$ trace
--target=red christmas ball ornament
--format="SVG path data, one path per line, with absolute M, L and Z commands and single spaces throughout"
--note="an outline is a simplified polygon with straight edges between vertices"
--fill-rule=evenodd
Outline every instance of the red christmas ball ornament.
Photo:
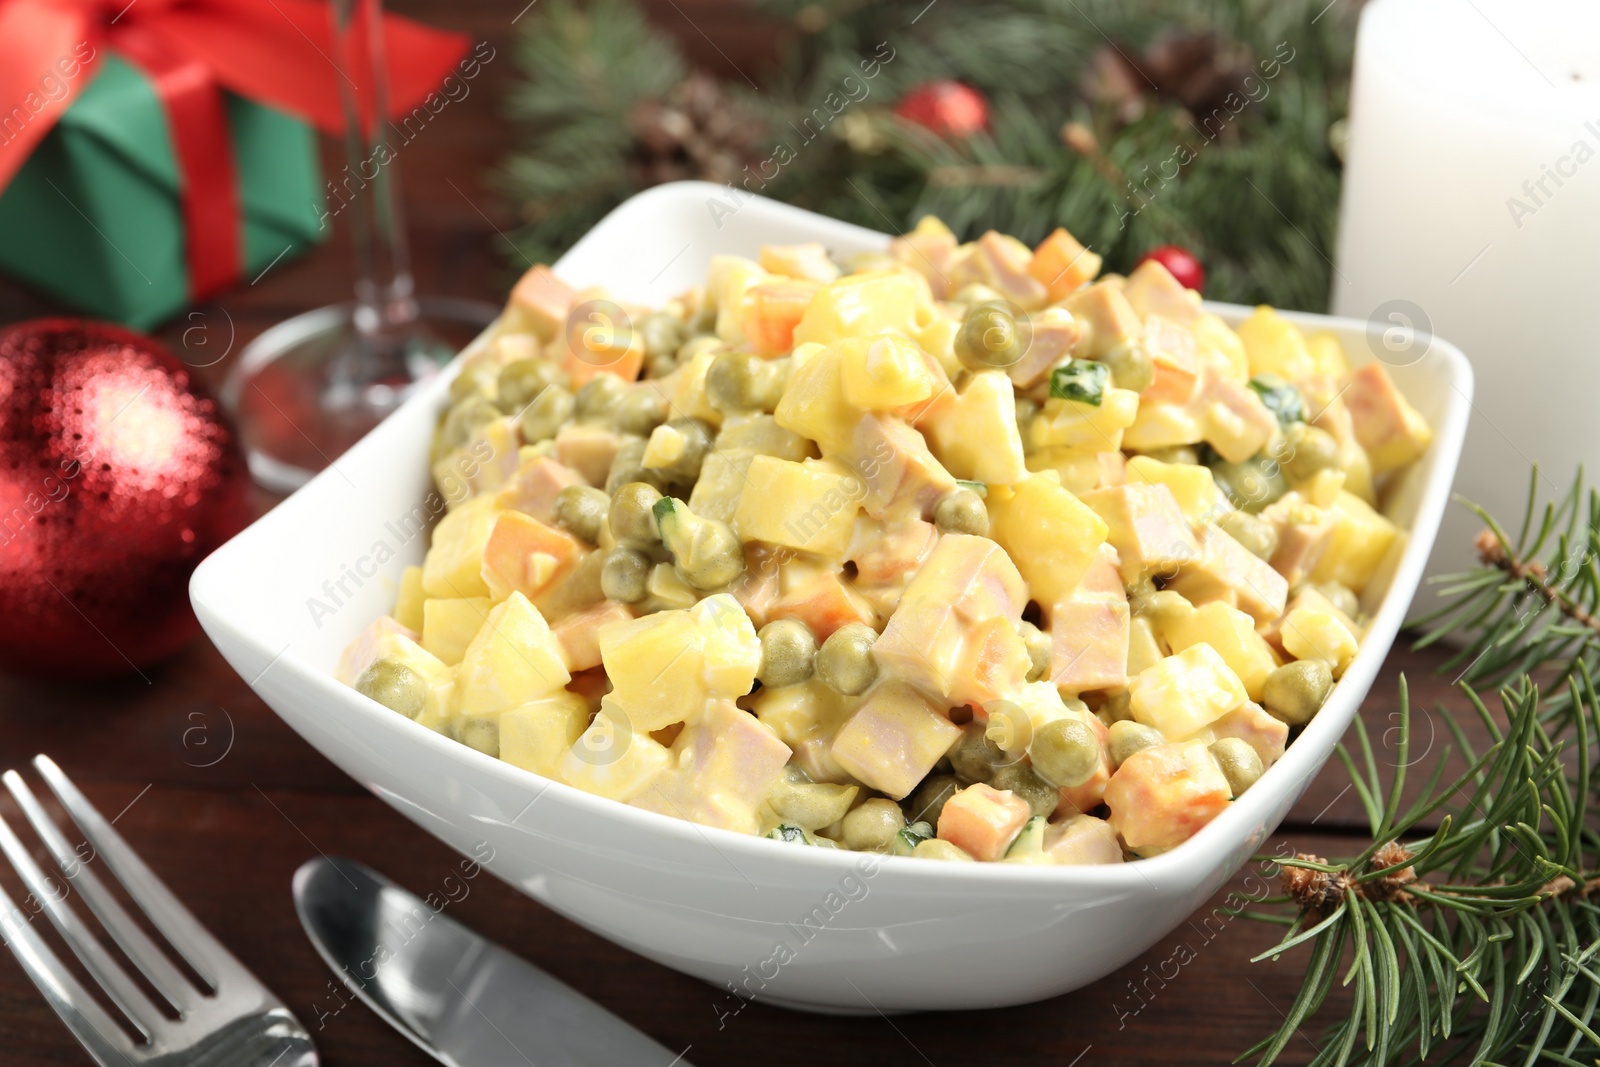
M 135 670 L 175 652 L 199 632 L 186 592 L 190 573 L 199 562 L 249 521 L 248 471 L 234 431 L 217 402 L 185 366 L 153 340 L 122 328 L 67 319 L 24 322 L 0 333 L 0 601 L 0 670 L 26 674 L 107 675 Z
M 1185 248 L 1175 245 L 1163 245 L 1149 251 L 1138 260 L 1139 265 L 1148 260 L 1154 260 L 1166 268 L 1180 284 L 1189 289 L 1203 291 L 1206 276 L 1203 266 L 1197 258 Z
M 947 138 L 964 138 L 988 127 L 989 105 L 983 94 L 961 82 L 949 79 L 941 79 L 924 83 L 907 93 L 893 109 L 897 116 Z

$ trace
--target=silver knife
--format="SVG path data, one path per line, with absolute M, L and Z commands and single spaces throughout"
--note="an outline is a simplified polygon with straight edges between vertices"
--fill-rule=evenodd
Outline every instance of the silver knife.
M 689 1067 L 688 1061 L 538 968 L 489 941 L 367 867 L 344 858 L 318 858 L 303 865 L 293 878 L 293 893 L 300 920 L 317 951 L 355 995 L 421 1048 L 449 1067 Z

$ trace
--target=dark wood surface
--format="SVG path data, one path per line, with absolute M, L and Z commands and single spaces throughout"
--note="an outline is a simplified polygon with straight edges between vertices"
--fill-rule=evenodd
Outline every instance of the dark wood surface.
M 345 1006 L 294 917 L 288 885 L 294 868 L 317 853 L 351 855 L 424 894 L 455 868 L 456 856 L 346 777 L 279 722 L 203 638 L 143 679 L 91 683 L 0 678 L 0 766 L 19 767 L 36 752 L 52 754 L 77 781 L 191 909 L 312 1028 L 326 1064 L 395 1065 L 431 1062 L 361 1005 Z M 1296 986 L 1299 962 L 1249 963 L 1274 940 L 1275 929 L 1246 921 L 1180 927 L 1138 962 L 1090 987 L 1050 1002 L 1001 1010 L 883 1019 L 814 1017 L 756 1003 L 726 1020 L 721 992 L 630 954 L 549 912 L 485 875 L 451 909 L 454 916 L 506 944 L 699 1064 L 1001 1064 L 1226 1063 L 1277 1023 Z M 510 276 L 497 230 L 510 229 L 514 217 L 485 180 L 512 137 L 498 113 L 513 72 L 513 20 L 526 0 L 487 0 L 471 5 L 412 0 L 394 8 L 492 43 L 498 52 L 468 96 L 426 129 L 401 157 L 421 291 L 498 300 Z M 214 360 L 218 342 L 237 346 L 287 315 L 342 297 L 350 256 L 342 231 L 322 249 L 168 325 L 160 335 L 196 365 Z M 718 69 L 758 64 L 773 52 L 773 35 L 730 0 L 658 0 L 651 10 L 696 59 Z M 88 1062 L 9 955 L 0 952 L 0 1063 L 22 1065 Z M 1361 848 L 1364 816 L 1337 763 L 1322 771 L 1269 846 L 1334 855 Z M 1398 672 L 1409 674 L 1418 711 L 1417 747 L 1444 744 L 1430 709 L 1449 694 L 1437 657 L 1396 650 L 1362 713 L 1388 763 Z M 0 282 L 0 323 L 61 310 L 16 286 Z M 1309 1029 L 1295 1045 L 1296 1060 L 1309 1056 L 1321 1035 Z M 25 896 L 8 867 L 0 883 L 15 900 Z M 15 824 L 17 811 L 6 799 L 0 812 Z M 204 372 L 220 376 L 231 359 Z

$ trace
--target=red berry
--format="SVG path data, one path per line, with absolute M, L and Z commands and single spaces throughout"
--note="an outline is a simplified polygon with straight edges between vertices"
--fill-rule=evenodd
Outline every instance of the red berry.
M 965 138 L 987 127 L 989 106 L 986 98 L 978 91 L 958 81 L 941 79 L 924 83 L 907 93 L 893 109 L 897 116 L 947 138 Z
M 1203 291 L 1206 275 L 1202 264 L 1192 253 L 1178 245 L 1164 245 L 1148 251 L 1137 262 L 1141 264 L 1148 260 L 1154 260 L 1166 268 L 1180 284 L 1189 289 Z

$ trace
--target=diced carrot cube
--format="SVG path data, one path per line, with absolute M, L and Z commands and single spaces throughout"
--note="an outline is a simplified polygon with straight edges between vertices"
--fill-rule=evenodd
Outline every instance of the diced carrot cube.
M 1064 228 L 1058 228 L 1037 246 L 1027 268 L 1029 274 L 1047 288 L 1049 302 L 1059 302 L 1078 289 L 1092 282 L 1101 269 L 1102 257 L 1088 250 Z
M 940 812 L 937 837 L 961 848 L 980 861 L 995 861 L 1002 857 L 1032 813 L 1028 802 L 1009 790 L 999 791 L 984 783 L 975 783 L 949 798 Z

